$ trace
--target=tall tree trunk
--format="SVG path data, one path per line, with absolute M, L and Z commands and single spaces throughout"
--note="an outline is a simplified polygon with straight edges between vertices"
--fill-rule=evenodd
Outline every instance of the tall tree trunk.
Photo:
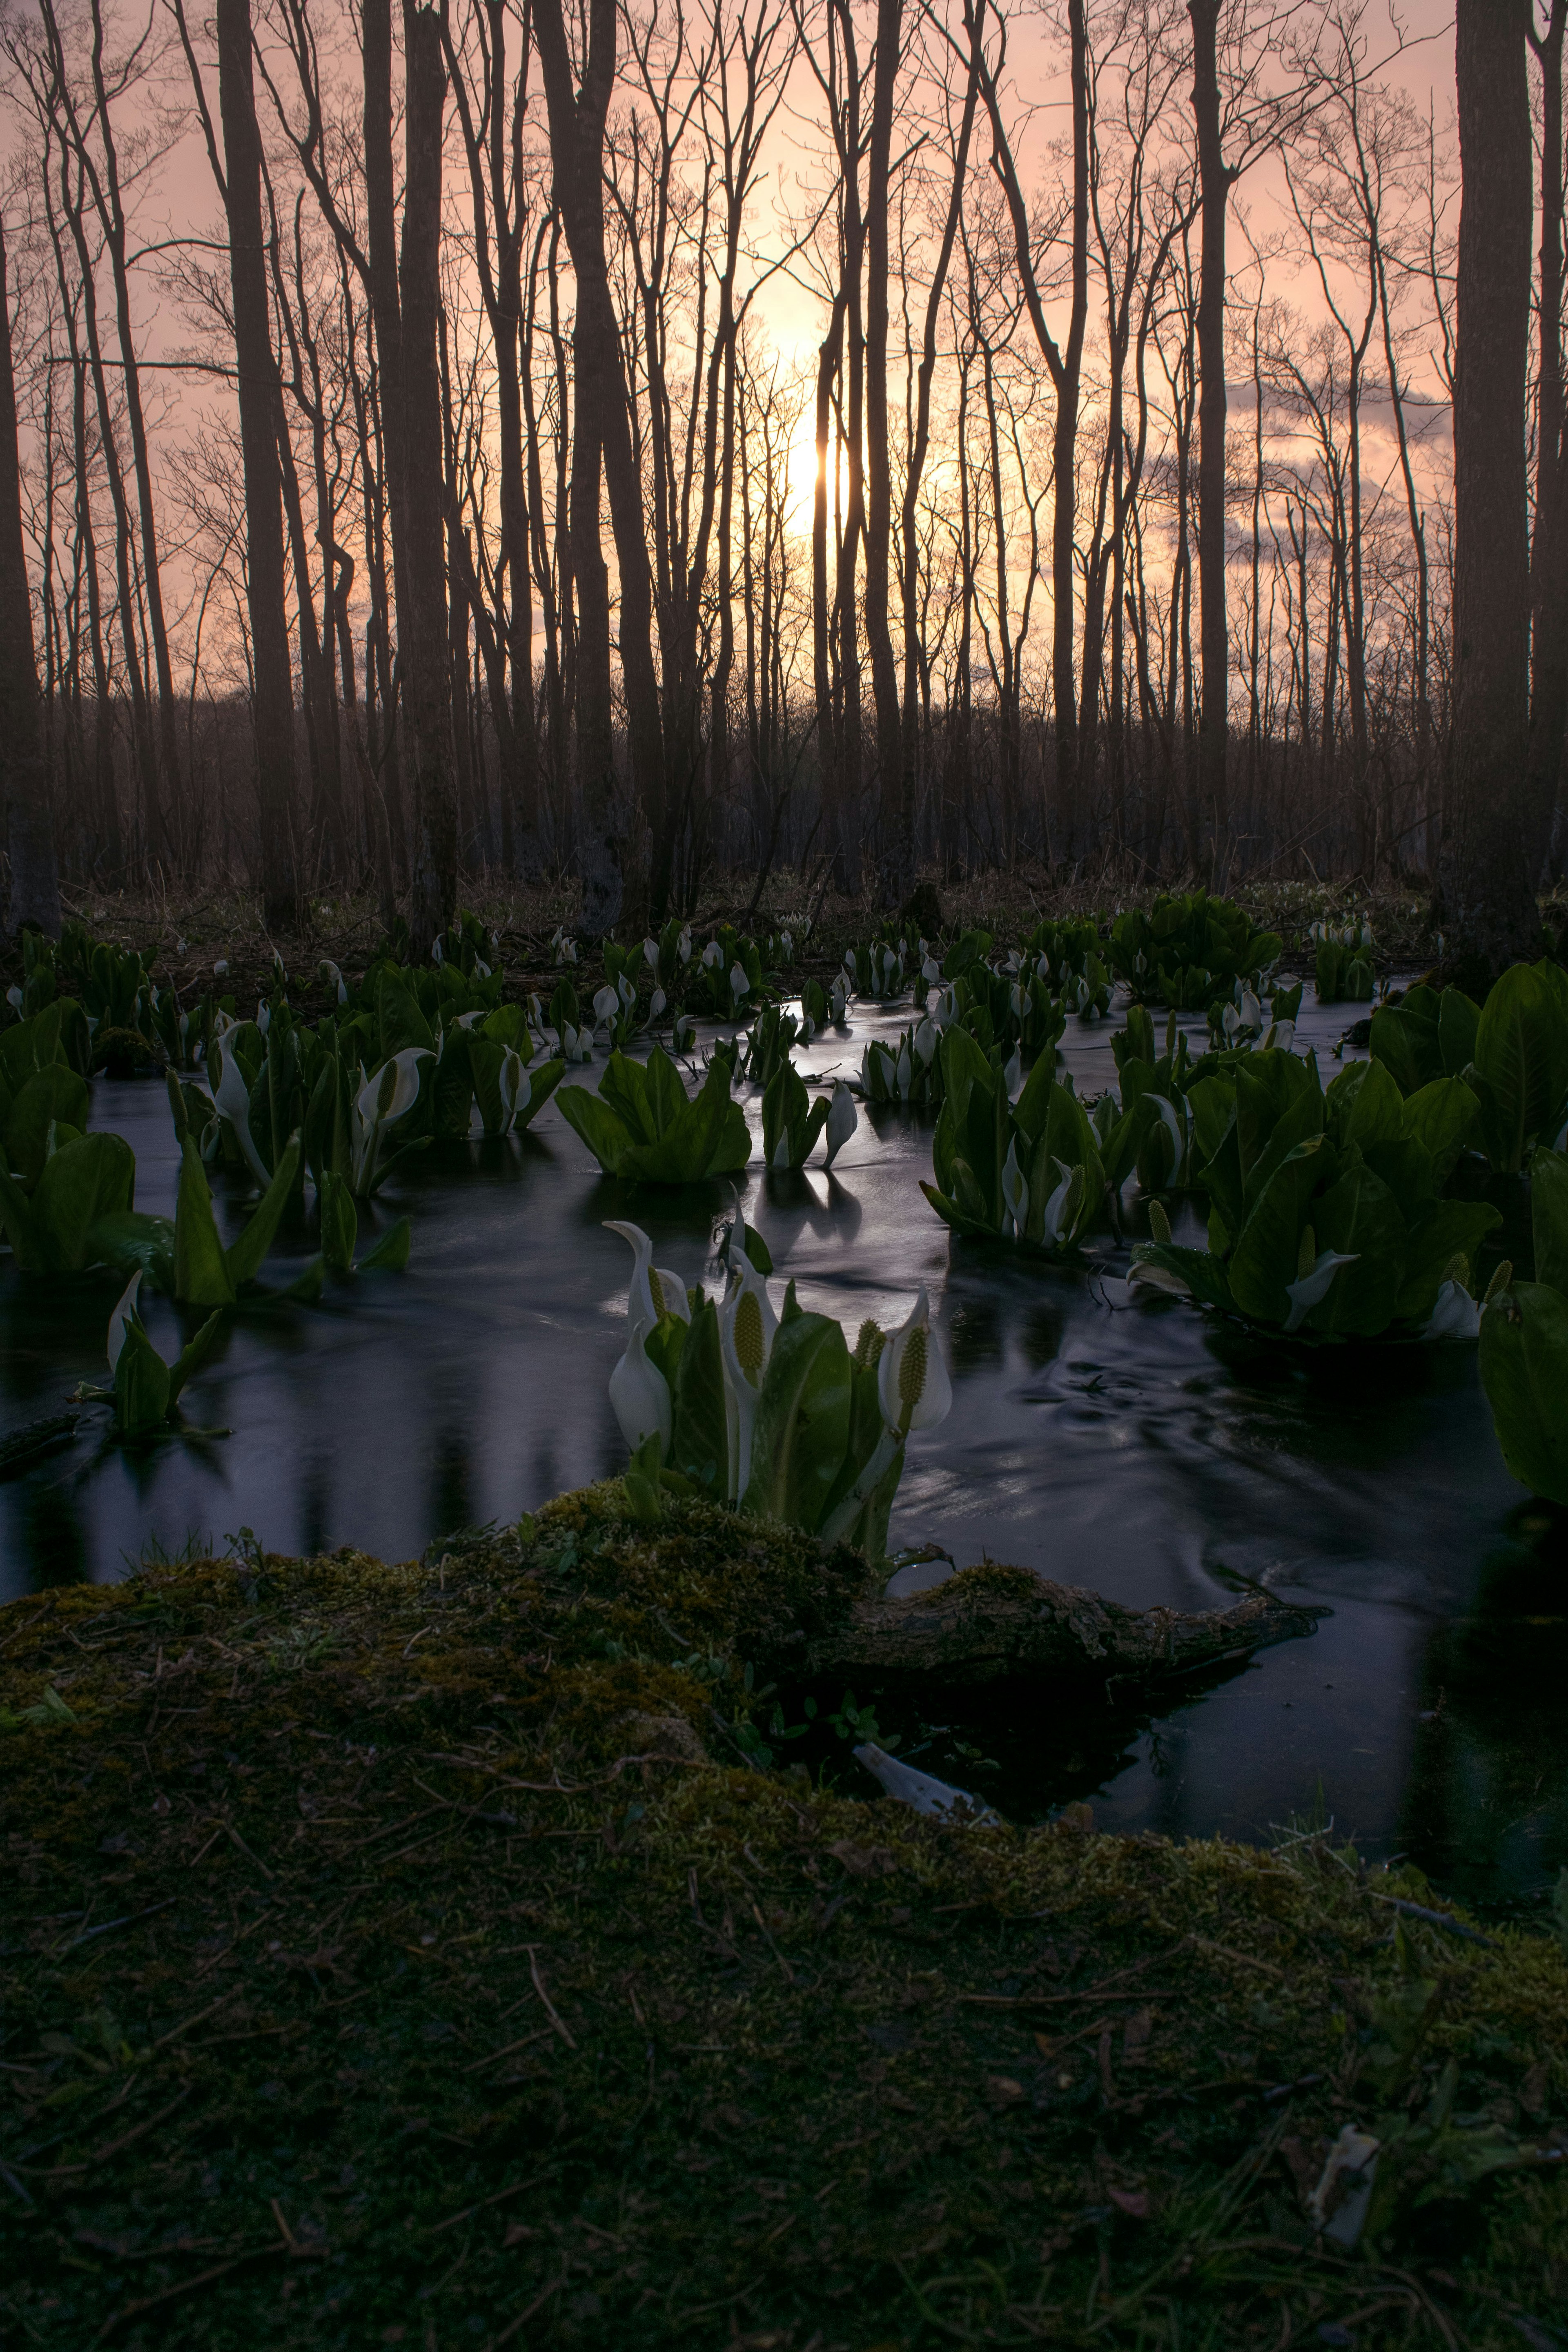
M 1534 538 L 1531 561 L 1531 643 L 1530 791 L 1554 811 L 1557 805 L 1568 705 L 1568 435 L 1565 431 L 1563 335 L 1563 49 L 1568 23 L 1568 0 L 1553 0 L 1546 34 L 1532 43 L 1541 67 L 1542 89 L 1538 392 Z
M 1458 0 L 1456 57 L 1462 184 L 1456 297 L 1454 697 L 1451 795 L 1439 866 L 1441 908 L 1456 976 L 1474 992 L 1510 961 L 1536 951 L 1541 930 L 1536 898 L 1551 814 L 1529 767 L 1530 576 L 1527 540 L 1526 397 L 1532 211 L 1532 147 L 1527 74 L 1525 0 Z
M 1229 657 L 1226 558 L 1226 432 L 1225 320 L 1226 209 L 1234 175 L 1223 163 L 1217 63 L 1217 26 L 1221 0 L 1189 0 L 1194 54 L 1193 101 L 1197 137 L 1201 201 L 1201 268 L 1196 324 L 1199 384 L 1199 429 L 1197 535 L 1200 619 L 1201 696 L 1197 753 L 1199 794 L 1211 831 L 1210 874 L 1223 866 L 1228 829 L 1227 768 Z
M 4 227 L 0 220 L 0 792 L 3 795 L 10 881 L 5 929 L 11 937 L 26 923 L 58 938 L 60 928 L 58 864 L 33 634 L 30 590 L 23 537 L 20 470 Z
M 295 858 L 295 776 L 292 677 L 285 610 L 285 573 L 277 425 L 281 401 L 272 335 L 261 203 L 260 149 L 254 108 L 249 0 L 217 0 L 216 23 L 221 118 L 225 149 L 240 427 L 246 495 L 248 603 L 251 626 L 256 763 L 265 921 L 272 929 L 292 923 L 298 900 Z
M 409 933 L 416 952 L 425 952 L 456 914 L 458 832 L 453 738 L 444 514 L 445 472 L 438 338 L 440 314 L 439 251 L 446 66 L 438 13 L 405 1 L 405 177 L 399 279 L 403 374 L 405 557 L 405 578 L 414 645 L 399 646 L 416 825 Z
M 880 897 L 885 908 L 897 908 L 913 885 L 913 803 L 904 793 L 897 671 L 889 620 L 891 499 L 888 409 L 889 254 L 889 178 L 894 89 L 900 60 L 902 0 L 879 0 L 873 99 L 868 160 L 867 261 L 866 431 L 868 483 L 865 610 L 877 725 L 879 796 L 882 825 Z

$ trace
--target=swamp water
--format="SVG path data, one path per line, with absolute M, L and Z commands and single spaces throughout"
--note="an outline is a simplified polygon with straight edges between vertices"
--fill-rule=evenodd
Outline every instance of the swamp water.
M 1496 1445 L 1471 1348 L 1298 1348 L 1268 1343 L 1181 1302 L 1127 1299 L 1127 1241 L 1099 1232 L 1087 1267 L 1058 1269 L 950 1236 L 917 1187 L 931 1173 L 930 1118 L 895 1108 L 867 1115 L 831 1175 L 748 1176 L 745 1210 L 804 1300 L 845 1322 L 900 1320 L 924 1281 L 952 1373 L 954 1409 L 941 1429 L 913 1442 L 891 1528 L 892 1544 L 1018 1562 L 1131 1606 L 1220 1606 L 1252 1580 L 1324 1614 L 1314 1636 L 1259 1653 L 1152 1722 L 1105 1694 L 1062 1711 L 987 1692 L 953 1701 L 938 1726 L 879 1706 L 923 1768 L 974 1789 L 1020 1822 L 1087 1797 L 1100 1828 L 1268 1840 L 1274 1824 L 1328 1817 L 1370 1857 L 1408 1853 L 1441 1885 L 1484 1903 L 1532 1897 L 1568 1863 L 1568 1528 L 1510 1480 Z M 602 1220 L 632 1217 L 653 1234 L 657 1262 L 709 1283 L 728 1185 L 667 1193 L 606 1181 L 552 1103 L 523 1139 L 433 1147 L 411 1163 L 361 1232 L 406 1208 L 415 1235 L 408 1271 L 330 1282 L 320 1305 L 264 1304 L 242 1313 L 183 1402 L 192 1424 L 233 1432 L 129 1451 L 100 1444 L 107 1412 L 89 1408 L 75 1444 L 0 1487 L 0 1599 L 79 1579 L 114 1580 L 144 1553 L 251 1528 L 268 1549 L 313 1553 L 348 1543 L 396 1560 L 460 1526 L 506 1520 L 625 1463 L 605 1384 L 622 1346 L 629 1252 Z M 50 1287 L 0 1275 L 0 1434 L 58 1408 L 79 1379 L 101 1380 L 111 1281 Z M 91 1124 L 121 1133 L 137 1152 L 137 1207 L 172 1214 L 178 1159 L 162 1086 L 97 1081 Z M 864 1043 L 906 1025 L 910 1013 L 861 1007 L 795 1059 L 809 1073 L 855 1072 Z M 1093 1031 L 1070 1022 L 1063 1055 L 1086 1095 L 1111 1081 L 1111 1016 Z M 1357 1008 L 1307 1009 L 1297 1037 L 1326 1057 Z M 263 1277 L 281 1288 L 314 1246 L 310 1230 L 282 1236 Z M 146 1301 L 151 1337 L 171 1359 L 179 1345 L 174 1307 Z M 911 1590 L 946 1572 L 934 1562 L 903 1570 L 893 1589 Z M 218 1217 L 230 1236 L 244 1217 L 219 1178 Z M 742 1095 L 760 1155 L 760 1092 Z M 1202 1238 L 1189 1208 L 1176 1236 Z M 1130 1192 L 1131 1238 L 1146 1229 Z

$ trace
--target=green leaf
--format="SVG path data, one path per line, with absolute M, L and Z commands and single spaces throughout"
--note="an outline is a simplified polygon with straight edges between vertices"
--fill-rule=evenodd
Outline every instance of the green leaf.
M 318 1198 L 318 1219 L 321 1254 L 325 1265 L 336 1274 L 346 1275 L 353 1272 L 359 1223 L 350 1186 L 344 1178 L 329 1170 L 321 1177 Z
M 1287 1286 L 1297 1277 L 1302 1231 L 1313 1192 L 1338 1166 L 1332 1145 L 1317 1137 L 1295 1148 L 1275 1170 L 1249 1208 L 1228 1260 L 1229 1283 L 1240 1311 L 1258 1321 L 1282 1326 L 1290 1311 Z
M 89 1262 L 104 1264 L 127 1278 L 139 1269 L 160 1290 L 172 1297 L 174 1291 L 174 1224 L 170 1219 L 132 1211 L 111 1212 L 97 1221 L 89 1236 Z
M 1455 1256 L 1461 1255 L 1468 1260 L 1473 1278 L 1480 1244 L 1502 1222 L 1498 1211 L 1485 1203 L 1437 1200 L 1409 1220 L 1403 1276 L 1394 1308 L 1395 1320 L 1421 1325 L 1431 1316 L 1445 1273 Z
M 1400 1005 L 1381 1007 L 1371 1018 L 1370 1039 L 1372 1055 L 1388 1069 L 1403 1094 L 1410 1095 L 1446 1073 L 1439 1039 L 1440 999 L 1437 992 L 1418 985 L 1409 990 Z
M 1441 994 L 1438 1016 L 1438 1041 L 1443 1070 L 1448 1077 L 1458 1078 L 1474 1060 L 1480 1010 L 1470 998 L 1457 988 L 1447 988 Z
M 4 1139 L 7 1163 L 30 1186 L 37 1184 L 48 1150 L 48 1129 L 53 1123 L 68 1125 L 79 1134 L 86 1133 L 90 1098 L 86 1082 L 62 1062 L 54 1062 L 33 1074 L 15 1096 L 5 1121 Z
M 1392 1075 L 1382 1063 L 1373 1060 L 1348 1065 L 1331 1084 L 1324 1097 L 1326 1132 L 1342 1151 L 1355 1144 L 1364 1149 L 1372 1143 L 1396 1140 L 1405 1131 L 1403 1097 Z
M 263 1199 L 241 1234 L 226 1252 L 228 1271 L 237 1289 L 254 1278 L 276 1234 L 300 1167 L 300 1140 L 297 1133 L 286 1149 Z
M 78 1272 L 90 1263 L 90 1235 L 100 1218 L 134 1207 L 135 1157 L 129 1144 L 116 1135 L 98 1131 L 66 1144 L 47 1162 L 32 1198 L 31 1231 L 38 1265 L 46 1271 Z
M 1136 1244 L 1131 1253 L 1131 1263 L 1154 1265 L 1180 1276 L 1197 1301 L 1234 1313 L 1237 1305 L 1223 1261 L 1209 1252 L 1173 1244 L 1150 1243 Z
M 1511 1173 L 1521 1170 L 1532 1142 L 1552 1139 L 1561 1125 L 1568 1092 L 1568 1021 L 1559 992 L 1536 966 L 1516 964 L 1504 972 L 1493 986 L 1478 1023 L 1473 1062 L 1482 1082 L 1481 1104 L 1484 1142 L 1493 1168 Z
M 11 1246 L 18 1267 L 25 1271 L 41 1271 L 38 1240 L 35 1232 L 32 1207 L 23 1189 L 6 1169 L 0 1167 L 0 1223 Z
M 1532 1153 L 1530 1163 L 1531 1205 L 1535 1280 L 1568 1296 L 1568 1157 L 1541 1146 Z
M 672 1432 L 668 1461 L 668 1466 L 720 1503 L 729 1496 L 729 1440 L 723 1364 L 717 1309 L 711 1300 L 704 1298 L 695 1309 L 682 1343 L 672 1385 Z
M 1325 1297 L 1310 1312 L 1306 1321 L 1310 1330 L 1347 1337 L 1371 1338 L 1386 1330 L 1394 1315 L 1405 1266 L 1406 1232 L 1394 1195 L 1365 1161 L 1352 1161 L 1333 1184 L 1312 1202 L 1312 1219 L 1319 1249 L 1354 1256 L 1355 1263 L 1340 1267 Z
M 632 1142 L 644 1145 L 658 1142 L 689 1099 L 671 1065 L 669 1070 L 676 1090 L 666 1109 L 666 1093 L 661 1085 L 657 1092 L 650 1086 L 650 1072 L 617 1049 L 611 1052 L 600 1080 L 599 1097 L 623 1123 Z
M 216 1310 L 198 1329 L 168 1372 L 167 1409 L 171 1412 L 184 1386 L 212 1353 L 222 1329 L 224 1318 L 221 1310 Z
M 405 1215 L 398 1218 L 360 1263 L 358 1271 L 404 1271 L 408 1264 L 411 1247 L 411 1221 Z
M 555 1097 L 560 1111 L 598 1161 L 605 1173 L 617 1174 L 634 1140 L 623 1118 L 599 1096 L 584 1087 L 562 1087 Z
M 463 1140 L 470 1131 L 475 1087 L 468 1032 L 455 1026 L 443 1031 L 441 1052 L 428 1082 L 432 1089 L 434 1136 L 445 1140 Z
M 1481 1108 L 1472 1089 L 1456 1076 L 1433 1080 L 1406 1097 L 1404 1108 L 1404 1133 L 1425 1147 L 1432 1161 L 1435 1185 L 1442 1191 L 1462 1154 L 1480 1144 Z
M 119 1433 L 134 1438 L 151 1434 L 165 1423 L 169 1402 L 170 1373 L 139 1321 L 132 1318 L 126 1325 L 114 1378 L 115 1420 Z
M 813 1531 L 820 1525 L 839 1475 L 848 1441 L 851 1395 L 849 1356 L 838 1322 L 809 1312 L 779 1324 L 755 1413 L 749 1478 L 742 1498 L 743 1507 Z
M 207 1180 L 195 1138 L 187 1133 L 182 1148 L 182 1162 L 177 1190 L 174 1243 L 174 1297 L 180 1303 L 216 1308 L 233 1304 L 236 1297 L 236 1281 L 216 1227 Z
M 1480 1318 L 1479 1370 L 1505 1461 L 1512 1475 L 1533 1492 L 1559 1504 L 1568 1505 L 1568 1298 L 1545 1285 L 1521 1283 L 1492 1302 Z

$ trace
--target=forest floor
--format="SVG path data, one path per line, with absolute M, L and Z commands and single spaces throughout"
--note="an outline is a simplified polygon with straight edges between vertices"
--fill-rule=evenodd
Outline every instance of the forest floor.
M 74 889 L 64 892 L 65 908 L 93 934 L 153 953 L 155 976 L 195 995 L 211 984 L 214 961 L 227 961 L 222 990 L 242 1000 L 272 988 L 275 953 L 282 956 L 293 1000 L 304 1010 L 330 1008 L 317 968 L 328 957 L 351 976 L 375 958 L 386 936 L 375 898 L 330 893 L 310 898 L 296 929 L 274 935 L 262 924 L 258 896 L 228 887 L 182 896 Z M 1307 929 L 1316 919 L 1369 919 L 1374 934 L 1373 961 L 1380 973 L 1408 973 L 1430 967 L 1439 952 L 1426 893 L 1415 885 L 1370 890 L 1361 885 L 1279 882 L 1239 885 L 1233 894 L 1260 926 L 1279 931 L 1284 942 L 1284 968 L 1310 977 L 1314 955 Z M 884 919 L 870 901 L 821 896 L 803 877 L 784 873 L 773 877 L 753 914 L 744 877 L 705 893 L 690 921 L 699 940 L 724 920 L 758 936 L 795 926 L 795 975 L 825 977 L 839 965 L 845 945 L 866 941 Z M 1119 887 L 1103 878 L 1061 885 L 1045 871 L 1022 868 L 933 885 L 945 928 L 984 927 L 1004 940 L 1017 940 L 1045 915 L 1110 915 L 1125 906 L 1152 903 L 1156 888 Z M 498 935 L 510 994 L 548 993 L 562 969 L 550 946 L 555 930 L 576 919 L 576 883 L 505 886 L 474 877 L 460 898 Z M 598 967 L 586 945 L 574 980 L 595 982 Z M 1561 928 L 1568 903 L 1543 905 L 1543 919 Z M 0 974 L 18 976 L 20 956 L 0 956 Z M 803 916 L 815 918 L 809 939 L 799 936 Z M 641 925 L 622 925 L 623 938 L 640 936 Z
M 1373 1871 L 1322 1833 L 1286 1834 L 1276 1851 L 1097 1835 L 1080 1806 L 1047 1828 L 942 1824 L 877 1798 L 851 1760 L 818 1779 L 739 1763 L 734 1730 L 795 1638 L 847 1610 L 863 1570 L 791 1531 L 695 1505 L 634 1525 L 618 1482 L 563 1497 L 515 1530 L 450 1539 L 418 1562 L 239 1554 L 145 1570 L 117 1587 L 57 1588 L 0 1611 L 0 2340 L 45 2347 L 690 2347 L 729 2352 L 934 2352 L 937 2346 L 1462 2347 L 1561 2347 L 1568 2294 L 1568 1951 L 1561 1939 L 1448 1914 L 1416 1873 Z M 1306 2200 L 1345 2126 L 1382 2142 L 1370 2214 L 1353 2250 L 1317 2229 Z

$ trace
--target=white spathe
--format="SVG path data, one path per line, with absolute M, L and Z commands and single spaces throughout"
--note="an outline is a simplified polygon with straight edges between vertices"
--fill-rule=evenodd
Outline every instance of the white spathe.
M 676 1273 L 653 1266 L 651 1239 L 642 1229 L 628 1222 L 605 1221 L 605 1229 L 619 1234 L 633 1248 L 635 1264 L 628 1288 L 628 1318 L 633 1330 L 652 1331 L 663 1313 L 670 1313 L 689 1325 L 690 1308 L 685 1286 Z
M 910 1315 L 902 1326 L 888 1337 L 878 1363 L 879 1399 L 886 1426 L 900 1435 L 939 1424 L 952 1409 L 952 1387 L 945 1362 L 931 1329 L 928 1290 L 922 1284 Z
M 110 1314 L 107 1336 L 107 1357 L 110 1374 L 115 1373 L 123 1346 L 128 1326 L 136 1317 L 139 1290 L 142 1277 L 142 1269 L 137 1269 Z

